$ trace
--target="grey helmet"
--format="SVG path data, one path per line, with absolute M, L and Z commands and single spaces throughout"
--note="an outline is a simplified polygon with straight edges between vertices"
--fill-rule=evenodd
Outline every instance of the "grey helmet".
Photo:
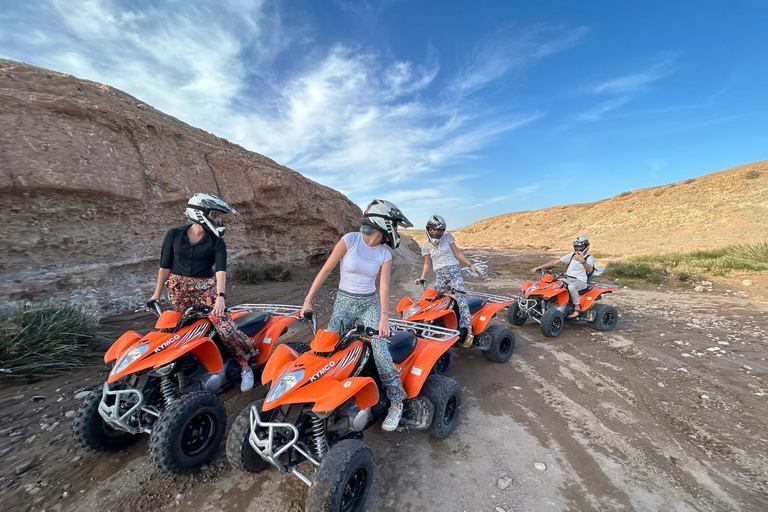
M 575 252 L 585 253 L 588 251 L 590 243 L 588 237 L 584 236 L 578 236 L 573 240 L 572 244 Z M 583 246 L 583 249 L 579 250 L 576 249 L 577 246 Z
M 428 219 L 426 226 L 426 235 L 430 242 L 434 244 L 438 244 L 440 239 L 444 233 L 446 228 L 446 222 L 444 218 L 438 215 L 433 215 Z M 440 230 L 440 234 L 435 237 L 430 234 L 430 229 L 435 229 Z
M 218 237 L 223 237 L 226 228 L 219 222 L 213 220 L 209 217 L 210 211 L 216 211 L 229 214 L 237 214 L 237 211 L 222 200 L 215 196 L 203 193 L 197 193 L 188 201 L 185 213 L 189 221 L 200 224 L 207 230 Z
M 400 237 L 397 231 L 398 224 L 406 228 L 413 227 L 412 223 L 405 217 L 397 206 L 390 202 L 385 200 L 374 199 L 365 210 L 362 223 L 378 230 L 383 233 L 383 242 L 394 249 L 398 247 L 400 243 Z

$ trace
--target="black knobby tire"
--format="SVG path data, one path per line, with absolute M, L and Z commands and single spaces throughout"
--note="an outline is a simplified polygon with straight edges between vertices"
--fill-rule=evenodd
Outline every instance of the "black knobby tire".
M 516 344 L 515 336 L 513 331 L 507 327 L 499 325 L 491 325 L 485 331 L 492 339 L 490 347 L 486 350 L 482 352 L 488 360 L 499 363 L 504 363 L 508 361 L 512 355 Z
M 432 368 L 429 374 L 443 375 L 447 375 L 452 367 L 454 356 L 452 349 L 449 349 L 440 356 L 435 363 Z
M 212 458 L 223 438 L 226 427 L 226 412 L 223 404 L 216 395 L 206 392 L 193 392 L 182 396 L 164 411 L 153 427 L 149 442 L 149 453 L 151 461 L 160 472 L 169 475 L 179 475 L 198 467 Z
M 116 429 L 106 423 L 99 413 L 98 409 L 102 396 L 102 388 L 100 387 L 84 399 L 74 418 L 72 428 L 74 438 L 78 445 L 91 452 L 110 452 L 119 451 L 127 447 L 136 441 L 140 436 Z
M 262 458 L 251 446 L 249 442 L 249 436 L 251 431 L 250 424 L 250 414 L 251 406 L 247 406 L 238 416 L 234 422 L 229 432 L 226 443 L 226 452 L 227 458 L 232 467 L 238 470 L 254 473 L 258 473 L 270 466 L 270 463 Z M 264 400 L 259 400 L 253 404 L 260 410 Z
M 507 319 L 510 324 L 517 326 L 521 326 L 525 323 L 528 318 L 528 313 L 522 313 L 516 300 L 507 308 Z
M 592 322 L 592 324 L 598 331 L 609 331 L 614 330 L 618 322 L 618 313 L 615 307 L 607 304 L 595 304 L 591 307 L 595 312 L 595 318 Z
M 310 350 L 310 346 L 304 343 L 298 342 L 286 342 L 285 344 L 294 350 L 300 355 Z
M 450 435 L 455 429 L 458 423 L 461 411 L 462 399 L 462 393 L 460 385 L 454 379 L 440 375 L 429 375 L 426 380 L 420 393 L 432 402 L 434 407 L 434 414 L 428 431 L 433 437 L 444 438 Z
M 337 442 L 326 455 L 313 476 L 313 483 L 310 488 L 306 504 L 305 512 L 360 512 L 364 509 L 373 478 L 373 456 L 370 450 L 362 441 L 354 439 L 347 439 Z
M 541 322 L 540 327 L 543 334 L 548 337 L 557 337 L 562 331 L 564 326 L 565 320 L 563 313 L 557 308 L 553 307 L 545 311 L 541 318 Z

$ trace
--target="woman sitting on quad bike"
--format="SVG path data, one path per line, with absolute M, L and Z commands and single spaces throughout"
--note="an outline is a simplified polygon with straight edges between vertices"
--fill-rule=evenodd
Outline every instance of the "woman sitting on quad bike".
M 569 264 L 562 281 L 566 283 L 570 294 L 571 300 L 574 305 L 574 310 L 567 318 L 577 318 L 581 313 L 579 291 L 584 290 L 588 285 L 588 281 L 594 270 L 594 257 L 588 254 L 590 242 L 586 236 L 579 236 L 572 241 L 573 251 L 565 255 L 561 258 L 557 258 L 532 269 L 533 273 L 550 268 L 561 262 Z
M 241 391 L 251 390 L 254 383 L 253 373 L 248 364 L 248 359 L 256 355 L 246 335 L 239 330 L 225 309 L 226 272 L 227 256 L 226 247 L 222 237 L 226 230 L 220 221 L 221 214 L 238 214 L 235 210 L 217 196 L 197 192 L 187 203 L 186 215 L 191 224 L 171 229 L 166 233 L 162 248 L 156 287 L 149 304 L 160 299 L 164 285 L 167 289 L 169 301 L 175 310 L 183 312 L 196 303 L 213 307 L 209 317 L 223 343 L 240 365 L 242 370 Z
M 445 233 L 446 225 L 444 218 L 438 215 L 432 215 L 426 225 L 426 232 L 428 240 L 421 245 L 421 253 L 424 257 L 424 264 L 420 278 L 414 280 L 417 284 L 423 282 L 431 260 L 433 269 L 436 275 L 435 289 L 442 292 L 447 292 L 454 288 L 460 290 L 465 290 L 463 279 L 459 267 L 459 260 L 468 265 L 471 271 L 478 275 L 482 274 L 463 254 L 456 244 L 453 235 Z M 462 339 L 470 346 L 473 338 L 472 321 L 466 297 L 462 292 L 455 295 L 460 314 L 459 325 Z
M 397 230 L 398 224 L 407 228 L 413 225 L 392 202 L 381 200 L 374 200 L 365 211 L 360 231 L 345 234 L 337 244 L 313 282 L 302 307 L 301 314 L 312 310 L 312 300 L 330 273 L 339 261 L 341 277 L 332 315 L 327 330 L 343 335 L 354 325 L 356 318 L 367 327 L 377 327 L 380 337 L 371 337 L 370 341 L 376 366 L 391 404 L 386 418 L 382 424 L 383 430 L 394 431 L 402 418 L 403 404 L 406 394 L 391 355 L 383 338 L 390 337 L 389 316 L 389 286 L 392 254 L 382 243 L 394 249 L 399 246 L 400 238 Z M 375 279 L 381 270 L 379 300 L 376 295 Z

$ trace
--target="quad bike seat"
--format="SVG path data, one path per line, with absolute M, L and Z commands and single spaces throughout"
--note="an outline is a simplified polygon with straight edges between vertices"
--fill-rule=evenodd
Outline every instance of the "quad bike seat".
M 253 311 L 234 318 L 234 321 L 240 331 L 241 331 L 250 337 L 254 336 L 268 321 L 270 317 L 268 313 Z
M 480 310 L 485 305 L 485 301 L 479 298 L 475 297 L 467 297 L 467 302 L 470 314 L 473 314 Z
M 587 287 L 582 290 L 579 291 L 579 295 L 583 295 L 587 293 L 592 290 L 593 287 L 588 285 Z
M 401 363 L 412 353 L 416 346 L 417 340 L 416 336 L 406 331 L 394 331 L 394 334 L 386 339 L 388 348 L 394 363 Z

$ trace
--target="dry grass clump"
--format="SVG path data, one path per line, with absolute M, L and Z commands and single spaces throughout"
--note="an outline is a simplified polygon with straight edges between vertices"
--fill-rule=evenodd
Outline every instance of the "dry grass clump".
M 97 319 L 82 309 L 69 303 L 54 303 L 50 302 L 28 308 L 7 308 L 0 311 L 0 381 L 40 379 L 51 376 L 74 367 L 84 366 L 93 363 L 93 359 L 102 355 L 105 348 L 103 335 L 99 332 Z
M 249 284 L 258 284 L 266 280 L 281 282 L 291 280 L 291 269 L 286 265 L 282 263 L 273 263 L 259 266 L 244 264 L 234 267 L 232 271 L 232 279 L 237 282 Z

